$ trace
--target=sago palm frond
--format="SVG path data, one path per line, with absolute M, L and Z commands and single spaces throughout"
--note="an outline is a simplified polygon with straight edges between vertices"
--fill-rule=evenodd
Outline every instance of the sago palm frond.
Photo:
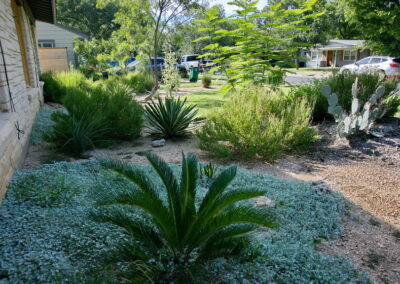
M 249 239 L 249 235 L 261 227 L 273 228 L 275 224 L 273 216 L 270 211 L 257 208 L 248 203 L 244 204 L 238 202 L 264 195 L 266 190 L 250 189 L 228 189 L 229 185 L 236 176 L 236 167 L 230 167 L 224 170 L 211 184 L 204 198 L 196 205 L 196 191 L 199 169 L 199 164 L 195 155 L 190 155 L 186 158 L 183 153 L 180 183 L 169 165 L 156 155 L 150 154 L 146 157 L 164 185 L 165 194 L 161 194 L 154 183 L 144 172 L 130 164 L 124 162 L 100 159 L 100 164 L 131 181 L 135 185 L 109 191 L 99 197 L 98 205 L 108 206 L 108 210 L 96 215 L 97 220 L 112 223 L 124 229 L 130 242 L 125 247 L 133 250 L 123 256 L 131 255 L 132 260 L 143 260 L 147 257 L 153 259 L 161 257 L 166 265 L 172 260 L 175 264 L 184 263 L 197 263 L 217 257 L 228 257 L 238 253 L 243 246 Z M 138 220 L 132 217 L 137 210 L 141 211 L 148 217 Z

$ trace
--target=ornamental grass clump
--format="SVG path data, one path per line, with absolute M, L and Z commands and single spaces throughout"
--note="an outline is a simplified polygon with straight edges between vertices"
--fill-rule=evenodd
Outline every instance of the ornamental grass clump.
M 197 117 L 198 111 L 196 105 L 191 104 L 187 104 L 187 98 L 182 99 L 178 98 L 176 100 L 173 96 L 168 96 L 163 99 L 158 96 L 157 102 L 152 101 L 144 107 L 146 121 L 151 134 L 159 137 L 168 138 L 188 136 L 190 134 L 189 130 L 194 128 L 205 119 Z
M 90 85 L 91 81 L 86 79 L 86 77 L 80 72 L 76 70 L 71 71 L 54 73 L 52 72 L 45 72 L 40 76 L 40 80 L 44 82 L 43 90 L 45 102 L 52 102 L 61 103 L 62 100 L 70 90 L 79 87 L 86 87 Z
M 209 88 L 211 86 L 212 82 L 212 76 L 209 74 L 203 74 L 201 77 L 202 84 L 204 88 Z
M 239 89 L 237 93 L 233 94 L 230 100 L 218 110 L 211 115 L 203 127 L 198 133 L 200 140 L 200 148 L 219 156 L 239 155 L 250 157 L 260 156 L 269 161 L 273 161 L 283 153 L 309 147 L 314 140 L 315 133 L 310 127 L 310 122 L 313 106 L 306 98 L 293 98 L 278 91 L 273 91 L 269 88 L 252 86 L 254 87 L 243 89 Z
M 58 111 L 52 114 L 52 119 L 55 123 L 51 131 L 45 135 L 45 139 L 53 144 L 56 149 L 79 156 L 83 152 L 94 148 L 98 146 L 105 146 L 117 140 L 131 140 L 140 136 L 143 123 L 143 108 L 132 98 L 132 90 L 127 86 L 116 81 L 111 81 L 88 87 L 83 87 L 70 89 L 62 101 L 66 110 L 62 111 Z
M 154 281 L 160 280 L 171 281 L 184 280 L 188 275 L 183 271 L 188 271 L 191 267 L 219 257 L 229 257 L 238 255 L 245 244 L 249 242 L 249 235 L 261 227 L 271 228 L 275 226 L 274 218 L 268 208 L 260 209 L 250 204 L 239 202 L 264 195 L 265 189 L 244 189 L 226 190 L 236 175 L 236 167 L 232 166 L 222 171 L 211 183 L 202 199 L 198 202 L 199 194 L 197 190 L 199 170 L 199 165 L 195 155 L 182 156 L 181 177 L 179 182 L 171 167 L 154 154 L 148 154 L 147 158 L 163 184 L 162 191 L 157 187 L 153 179 L 139 168 L 124 162 L 109 160 L 101 160 L 100 164 L 132 182 L 132 186 L 116 188 L 101 195 L 98 204 L 105 207 L 94 213 L 95 219 L 102 222 L 109 222 L 122 228 L 126 234 L 126 238 L 120 247 L 116 256 L 118 261 L 133 264 L 130 271 L 135 280 L 150 278 Z M 143 218 L 135 217 L 138 210 L 143 213 Z

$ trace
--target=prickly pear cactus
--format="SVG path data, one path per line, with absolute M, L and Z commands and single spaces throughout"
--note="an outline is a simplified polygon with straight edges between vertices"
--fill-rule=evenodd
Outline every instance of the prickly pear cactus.
M 375 135 L 377 132 L 370 132 L 370 129 L 376 120 L 383 117 L 387 110 L 385 105 L 381 103 L 385 90 L 385 88 L 381 86 L 377 88 L 375 92 L 364 105 L 358 97 L 358 77 L 352 87 L 352 101 L 351 110 L 348 114 L 338 103 L 338 96 L 334 93 L 332 93 L 330 87 L 327 85 L 322 88 L 321 92 L 327 99 L 329 104 L 328 111 L 335 119 L 338 125 L 337 127 L 338 133 L 340 137 L 346 137 L 359 131 L 363 131 L 369 134 L 377 136 L 382 136 L 382 132 Z

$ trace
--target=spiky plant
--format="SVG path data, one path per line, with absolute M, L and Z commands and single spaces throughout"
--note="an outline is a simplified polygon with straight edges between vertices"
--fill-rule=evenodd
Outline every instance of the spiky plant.
M 227 188 L 236 175 L 236 167 L 232 166 L 226 169 L 213 181 L 203 199 L 197 204 L 196 188 L 198 176 L 198 162 L 195 155 L 190 155 L 186 158 L 183 153 L 181 179 L 179 183 L 170 166 L 154 154 L 148 154 L 147 159 L 164 184 L 164 196 L 157 188 L 150 177 L 138 168 L 124 162 L 111 160 L 100 160 L 103 166 L 121 175 L 136 185 L 135 187 L 127 187 L 118 191 L 114 190 L 106 193 L 98 203 L 103 206 L 108 206 L 107 209 L 96 215 L 97 220 L 114 224 L 123 228 L 128 240 L 119 252 L 122 260 L 149 264 L 156 259 L 161 259 L 162 267 L 166 268 L 171 263 L 175 266 L 199 264 L 205 261 L 221 257 L 228 257 L 237 254 L 241 248 L 249 239 L 249 235 L 260 227 L 274 228 L 274 219 L 268 209 L 262 209 L 256 208 L 250 204 L 246 205 L 237 202 L 264 195 L 266 191 L 258 189 L 242 189 L 228 190 Z M 138 209 L 146 215 L 149 219 L 135 218 L 131 213 Z M 137 269 L 134 273 L 141 274 L 141 269 Z
M 145 114 L 151 134 L 164 138 L 181 137 L 188 135 L 188 130 L 200 123 L 204 119 L 197 117 L 198 110 L 197 110 L 196 105 L 188 105 L 186 102 L 186 98 L 182 100 L 180 98 L 176 99 L 168 95 L 164 100 L 158 97 L 158 102 L 153 101 L 145 106 Z

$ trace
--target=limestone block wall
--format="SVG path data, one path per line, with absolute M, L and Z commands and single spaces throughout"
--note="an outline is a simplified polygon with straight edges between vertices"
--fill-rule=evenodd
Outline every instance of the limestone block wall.
M 43 101 L 42 86 L 39 80 L 39 73 L 34 22 L 28 16 L 28 11 L 24 10 L 27 5 L 17 6 L 21 16 L 20 20 L 27 61 L 30 80 L 28 85 L 25 79 L 20 47 L 17 32 L 16 25 L 14 20 L 11 0 L 0 0 L 0 39 L 3 49 L 3 54 L 0 53 L 0 203 L 4 196 L 7 185 L 14 172 L 18 167 L 25 155 L 33 122 L 40 105 Z M 8 76 L 8 83 L 6 79 Z

